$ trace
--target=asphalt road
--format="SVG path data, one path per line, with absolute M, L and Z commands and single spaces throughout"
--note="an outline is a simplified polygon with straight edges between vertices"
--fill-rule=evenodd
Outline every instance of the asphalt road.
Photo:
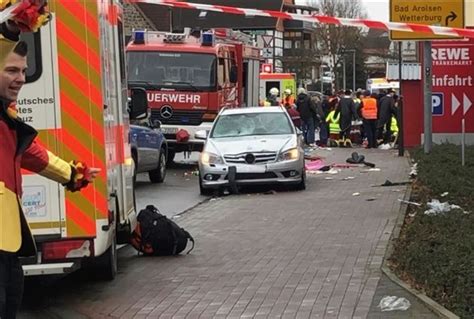
M 137 199 L 137 211 L 151 204 L 157 207 L 161 213 L 169 217 L 179 214 L 193 207 L 208 198 L 199 194 L 198 176 L 191 174 L 197 170 L 197 153 L 193 153 L 191 159 L 185 159 L 181 153 L 176 155 L 175 163 L 167 170 L 167 174 L 164 183 L 160 184 L 154 184 L 150 183 L 147 173 L 137 175 L 136 193 Z

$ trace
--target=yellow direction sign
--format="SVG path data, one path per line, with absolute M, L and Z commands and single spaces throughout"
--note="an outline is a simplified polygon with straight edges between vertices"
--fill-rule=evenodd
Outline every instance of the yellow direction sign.
M 464 0 L 390 0 L 390 22 L 412 23 L 436 26 L 444 26 L 458 28 L 464 28 L 465 21 L 464 16 Z M 452 39 L 455 37 L 443 36 L 438 36 L 421 33 L 396 31 L 390 31 L 390 39 L 394 41 L 401 40 L 429 40 Z

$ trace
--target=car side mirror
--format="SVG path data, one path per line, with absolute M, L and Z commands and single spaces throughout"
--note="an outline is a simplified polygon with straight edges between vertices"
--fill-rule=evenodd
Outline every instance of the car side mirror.
M 298 136 L 299 136 L 303 135 L 303 131 L 301 130 L 297 127 L 296 128 L 296 132 Z
M 205 140 L 207 139 L 208 135 L 208 131 L 206 130 L 198 130 L 200 131 L 196 131 L 195 136 L 196 139 Z
M 237 66 L 233 65 L 234 66 L 231 66 L 229 77 L 231 83 L 237 83 L 238 81 L 238 71 Z
M 146 90 L 142 88 L 131 88 L 131 94 L 129 102 L 129 115 L 132 120 L 138 120 L 147 118 L 148 114 L 148 104 Z

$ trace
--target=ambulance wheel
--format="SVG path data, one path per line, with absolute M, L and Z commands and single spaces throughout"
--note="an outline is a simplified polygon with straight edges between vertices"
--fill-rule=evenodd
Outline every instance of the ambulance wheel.
M 116 276 L 118 270 L 117 249 L 115 230 L 114 230 L 112 243 L 110 247 L 107 249 L 103 255 L 99 256 L 97 261 L 98 271 L 101 279 L 108 280 L 108 281 L 113 280 Z
M 168 149 L 168 152 L 166 161 L 166 165 L 169 166 L 173 164 L 174 162 L 175 155 L 175 151 L 171 149 Z
M 161 149 L 159 157 L 158 166 L 155 170 L 149 171 L 149 178 L 152 183 L 163 183 L 165 179 L 166 175 L 166 157 L 165 150 Z

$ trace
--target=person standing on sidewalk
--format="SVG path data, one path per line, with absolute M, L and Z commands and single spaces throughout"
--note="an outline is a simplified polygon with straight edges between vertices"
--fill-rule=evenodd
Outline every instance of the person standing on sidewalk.
M 296 103 L 297 107 L 297 111 L 300 113 L 305 141 L 305 143 L 311 147 L 315 147 L 315 120 L 317 117 L 317 112 L 316 107 L 312 100 L 308 95 L 304 88 L 298 88 L 298 97 Z
M 363 122 L 364 132 L 366 136 L 368 141 L 367 148 L 377 148 L 376 137 L 376 128 L 378 111 L 377 108 L 377 101 L 374 95 L 371 96 L 369 91 L 363 92 L 360 109 L 362 118 L 363 118 Z
M 391 142 L 391 124 L 392 116 L 397 116 L 397 112 L 395 106 L 395 101 L 393 97 L 396 92 L 393 90 L 389 90 L 388 94 L 381 98 L 378 103 L 378 110 L 377 133 L 377 139 L 383 139 L 383 143 L 386 144 Z
M 352 121 L 354 118 L 358 119 L 357 113 L 355 108 L 355 104 L 353 99 L 351 96 L 351 90 L 346 90 L 344 95 L 341 99 L 339 103 L 340 107 L 340 130 L 341 128 L 339 144 L 341 146 L 343 145 L 347 147 L 351 147 L 352 143 L 350 137 L 350 133 L 352 125 Z
M 22 31 L 34 31 L 41 25 L 31 26 L 32 19 L 26 20 L 9 21 L 0 25 L 0 135 L 2 139 L 0 146 L 0 198 L 1 202 L 0 211 L 0 318 L 5 319 L 16 318 L 16 314 L 21 304 L 23 292 L 23 270 L 18 257 L 33 257 L 36 253 L 36 246 L 27 222 L 20 205 L 20 200 L 22 193 L 21 176 L 21 167 L 63 184 L 69 191 L 76 191 L 84 187 L 94 179 L 100 170 L 93 168 L 88 168 L 85 164 L 78 162 L 68 163 L 52 154 L 41 146 L 35 141 L 37 134 L 36 130 L 19 119 L 14 104 L 25 81 L 27 64 L 27 43 L 19 41 L 20 25 Z M 45 4 L 37 1 L 32 1 L 25 11 L 31 14 L 37 14 L 44 17 L 41 24 L 48 19 L 44 8 Z

